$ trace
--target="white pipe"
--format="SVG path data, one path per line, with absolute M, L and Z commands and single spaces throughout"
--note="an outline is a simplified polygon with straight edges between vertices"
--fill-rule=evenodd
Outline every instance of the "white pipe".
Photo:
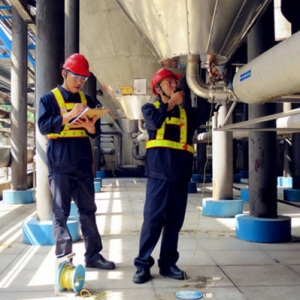
M 276 124 L 277 128 L 300 128 L 300 115 L 292 115 L 294 116 L 289 116 L 277 119 Z
M 254 59 L 240 69 L 235 75 L 233 79 L 233 89 L 236 96 L 242 101 L 246 103 L 253 104 L 263 103 L 276 97 L 292 94 L 300 92 L 300 74 L 299 70 L 300 60 L 300 32 L 297 32 L 290 37 Z

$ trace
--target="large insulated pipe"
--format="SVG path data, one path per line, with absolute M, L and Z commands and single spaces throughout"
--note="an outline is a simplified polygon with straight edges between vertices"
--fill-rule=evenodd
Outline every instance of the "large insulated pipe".
M 186 77 L 187 83 L 190 89 L 198 96 L 206 99 L 210 102 L 214 102 L 215 100 L 220 101 L 226 101 L 232 98 L 232 91 L 227 88 L 228 87 L 223 86 L 219 86 L 211 85 L 204 83 L 201 77 L 201 71 L 200 73 L 201 63 L 200 56 L 198 55 L 189 54 L 187 56 Z
M 233 79 L 233 90 L 235 94 L 240 100 L 249 104 L 257 104 L 266 102 L 280 96 L 293 94 L 300 91 L 300 71 L 299 73 L 300 57 L 299 53 L 300 45 L 300 32 L 294 34 L 289 38 L 270 49 L 254 59 L 240 69 L 235 75 Z

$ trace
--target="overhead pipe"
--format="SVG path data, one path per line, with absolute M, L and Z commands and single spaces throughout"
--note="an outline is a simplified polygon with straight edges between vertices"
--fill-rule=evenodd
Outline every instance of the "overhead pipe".
M 201 71 L 200 73 L 201 65 L 200 55 L 189 54 L 187 56 L 186 77 L 187 83 L 190 89 L 198 96 L 206 99 L 210 102 L 226 102 L 235 98 L 232 92 L 229 88 L 224 85 L 217 84 L 219 85 L 208 84 L 204 83 L 201 77 Z
M 296 115 L 284 117 L 277 119 L 276 124 L 277 128 L 300 128 L 300 114 Z
M 275 98 L 269 101 L 269 102 L 282 103 L 300 103 L 300 94 L 295 94 L 291 95 L 288 95 Z
M 235 75 L 233 79 L 233 90 L 236 96 L 242 101 L 249 104 L 258 104 L 268 102 L 277 97 L 294 94 L 300 92 L 300 88 L 299 84 L 300 80 L 300 74 L 299 70 L 300 60 L 299 50 L 300 48 L 300 32 L 297 32 L 287 39 L 278 44 L 254 59 L 240 69 Z

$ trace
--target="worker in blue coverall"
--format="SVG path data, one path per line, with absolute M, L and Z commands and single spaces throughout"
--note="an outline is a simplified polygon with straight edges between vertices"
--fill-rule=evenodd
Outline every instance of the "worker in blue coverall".
M 188 186 L 192 173 L 193 155 L 194 151 L 193 144 L 193 135 L 200 122 L 196 122 L 195 109 L 191 107 L 185 109 L 178 104 L 183 104 L 184 96 L 184 91 L 177 91 L 180 76 L 163 67 L 155 73 L 152 79 L 152 92 L 159 98 L 153 103 L 148 103 L 142 106 L 142 110 L 149 138 L 146 144 L 145 173 L 147 177 L 146 196 L 143 214 L 144 218 L 141 230 L 138 256 L 134 260 L 134 264 L 137 269 L 133 277 L 133 283 L 144 283 L 151 279 L 150 269 L 154 264 L 154 260 L 151 255 L 162 233 L 160 252 L 158 261 L 159 271 L 161 275 L 170 277 L 174 279 L 182 280 L 186 278 L 186 273 L 177 267 L 176 263 L 179 259 L 178 244 L 179 232 L 183 224 L 187 204 Z
M 66 59 L 61 72 L 63 79 L 63 84 L 58 86 L 41 97 L 39 106 L 38 125 L 40 132 L 48 137 L 47 150 L 47 162 L 49 173 L 48 178 L 53 201 L 53 230 L 56 243 L 55 255 L 59 258 L 72 253 L 72 239 L 66 223 L 70 213 L 71 200 L 73 199 L 78 209 L 81 230 L 85 245 L 85 263 L 87 267 L 109 270 L 116 268 L 114 262 L 106 260 L 100 253 L 103 247 L 101 237 L 98 231 L 95 214 L 97 209 L 94 197 L 93 154 L 89 137 L 94 138 L 100 133 L 100 121 L 95 116 L 91 119 L 86 117 L 75 122 L 72 126 L 68 126 L 69 121 L 73 119 L 88 106 L 94 108 L 96 103 L 90 96 L 80 91 L 90 74 L 88 62 L 84 56 L 78 53 L 74 53 Z

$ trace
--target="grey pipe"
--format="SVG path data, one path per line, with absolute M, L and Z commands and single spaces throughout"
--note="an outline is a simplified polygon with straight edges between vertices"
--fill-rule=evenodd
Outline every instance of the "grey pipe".
M 101 134 L 104 135 L 117 135 L 118 139 L 118 147 L 117 160 L 117 164 L 118 168 L 123 169 L 136 169 L 139 167 L 136 165 L 123 165 L 122 162 L 122 132 L 118 131 L 102 131 Z
M 11 146 L 0 145 L 0 167 L 10 167 L 11 165 Z M 33 162 L 33 158 L 35 154 L 35 150 L 32 148 L 28 147 L 27 150 L 27 163 L 31 163 Z
M 226 102 L 229 100 L 234 98 L 232 91 L 223 85 L 219 86 L 206 84 L 203 81 L 200 74 L 201 62 L 199 55 L 188 54 L 187 57 L 186 78 L 189 88 L 198 96 L 206 99 L 210 102 L 220 101 Z

